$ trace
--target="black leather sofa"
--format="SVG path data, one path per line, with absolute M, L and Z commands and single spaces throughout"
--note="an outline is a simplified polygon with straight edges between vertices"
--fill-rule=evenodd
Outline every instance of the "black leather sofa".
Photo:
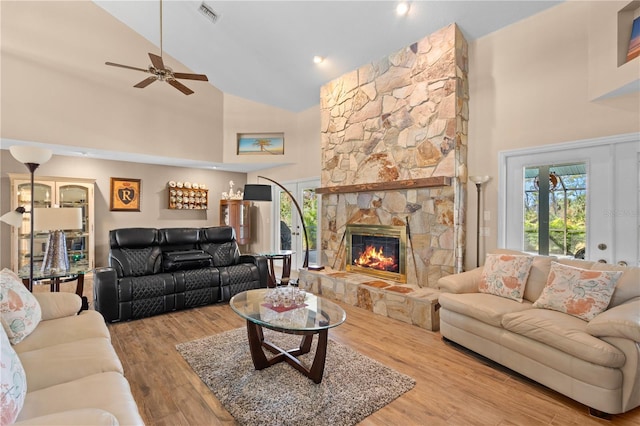
M 110 231 L 109 267 L 96 268 L 94 276 L 93 295 L 95 309 L 101 313 L 108 322 L 123 321 L 151 316 L 167 312 L 227 301 L 234 295 L 245 290 L 267 287 L 268 268 L 265 256 L 240 255 L 233 228 L 228 226 L 204 228 L 124 228 Z

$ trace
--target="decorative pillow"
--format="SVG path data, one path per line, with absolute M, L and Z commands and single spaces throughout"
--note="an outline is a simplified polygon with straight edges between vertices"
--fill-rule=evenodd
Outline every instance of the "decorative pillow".
M 534 303 L 532 307 L 556 310 L 589 321 L 605 310 L 610 302 L 618 279 L 624 273 L 620 271 L 600 271 L 584 269 L 552 262 L 547 283 L 540 296 Z
M 20 360 L 10 343 L 4 329 L 0 326 L 0 424 L 4 425 L 13 424 L 18 416 L 23 406 L 27 389 L 27 384 L 26 375 Z
M 523 255 L 499 254 L 487 254 L 484 268 L 478 287 L 479 292 L 491 294 L 515 300 L 519 302 L 523 302 L 524 291 L 527 280 L 533 261 L 533 256 Z
M 30 334 L 40 322 L 42 315 L 41 308 L 35 297 L 28 290 L 23 284 L 19 277 L 12 271 L 5 268 L 0 273 L 0 316 L 3 328 L 12 344 L 17 344 Z

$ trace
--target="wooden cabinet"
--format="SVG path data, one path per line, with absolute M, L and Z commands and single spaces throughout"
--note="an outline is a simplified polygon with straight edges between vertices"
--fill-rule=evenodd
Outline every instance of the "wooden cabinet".
M 61 208 L 73 207 L 82 209 L 82 230 L 70 230 L 65 233 L 70 264 L 74 264 L 87 269 L 94 269 L 94 192 L 95 180 L 57 177 L 47 177 L 37 176 L 34 182 L 34 195 L 31 194 L 30 176 L 26 174 L 9 174 L 11 183 L 11 197 L 12 209 L 22 206 L 29 212 L 24 214 L 22 225 L 18 228 L 12 228 L 12 259 L 11 266 L 14 271 L 28 270 L 30 257 L 30 209 L 31 197 L 34 196 L 34 208 L 49 208 L 57 205 Z M 44 254 L 49 233 L 36 231 L 34 237 L 34 269 L 39 270 Z
M 231 226 L 235 229 L 237 241 L 239 245 L 245 245 L 250 243 L 251 234 L 250 219 L 250 201 L 236 200 L 220 200 L 220 225 L 226 225 Z

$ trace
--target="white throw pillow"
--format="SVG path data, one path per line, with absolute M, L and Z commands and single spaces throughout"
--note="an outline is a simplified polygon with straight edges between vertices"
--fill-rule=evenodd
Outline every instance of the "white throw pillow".
M 2 327 L 0 327 L 0 424 L 5 425 L 14 423 L 23 407 L 27 389 L 27 382 L 25 372 L 20 360 L 9 341 L 7 335 Z
M 619 271 L 599 271 L 579 268 L 552 262 L 547 284 L 539 298 L 534 302 L 533 307 L 555 310 L 589 321 L 607 309 L 612 297 L 616 283 L 623 272 Z
M 486 293 L 515 300 L 522 303 L 527 280 L 533 261 L 533 256 L 525 255 L 499 254 L 487 254 L 484 267 L 479 284 L 478 289 L 479 293 Z
M 3 328 L 12 344 L 17 344 L 30 334 L 34 330 L 41 320 L 42 316 L 41 308 L 37 300 L 33 295 L 23 284 L 19 277 L 12 271 L 5 268 L 0 273 L 0 316 Z

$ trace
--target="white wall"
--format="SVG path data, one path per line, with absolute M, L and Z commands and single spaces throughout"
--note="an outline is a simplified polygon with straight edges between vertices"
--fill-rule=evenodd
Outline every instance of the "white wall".
M 2 54 L 1 83 L 2 138 L 81 147 L 104 149 L 124 153 L 137 153 L 218 162 L 222 162 L 222 92 L 209 83 L 196 81 L 184 82 L 196 92 L 188 97 L 164 82 L 155 82 L 142 90 L 132 86 L 149 76 L 142 72 L 104 65 L 107 61 L 144 68 L 150 63 L 146 52 L 159 53 L 157 47 L 90 1 L 1 1 L 0 5 Z M 163 61 L 176 71 L 192 72 L 166 54 Z
M 497 246 L 498 192 L 498 151 L 565 142 L 640 131 L 640 93 L 636 91 L 626 95 L 593 101 L 590 89 L 594 83 L 594 76 L 590 71 L 593 62 L 611 60 L 611 55 L 592 37 L 599 25 L 614 31 L 611 23 L 618 11 L 630 2 L 591 2 L 569 1 L 482 38 L 470 44 L 470 105 L 468 167 L 470 175 L 489 175 L 493 178 L 485 187 L 484 196 L 485 210 L 489 211 L 491 219 L 480 225 L 490 228 L 490 235 L 481 240 L 481 254 Z M 476 255 L 476 187 L 470 182 L 468 193 L 466 266 L 474 266 Z M 597 78 L 621 81 L 615 67 L 608 72 L 603 67 Z M 640 75 L 640 57 L 632 65 L 638 68 L 636 76 Z M 614 51 L 618 46 L 605 46 Z
M 89 159 L 80 159 L 73 157 L 53 156 L 51 160 L 36 169 L 36 177 L 43 176 L 89 178 L 95 179 L 95 242 L 96 266 L 106 266 L 109 247 L 109 230 L 130 227 L 202 227 L 219 225 L 219 202 L 222 192 L 228 190 L 228 181 L 233 180 L 237 188 L 244 186 L 246 174 L 197 169 L 192 169 L 151 165 L 126 162 Z M 169 210 L 167 206 L 168 202 L 167 183 L 171 180 L 205 183 L 209 189 L 209 210 Z M 141 179 L 141 212 L 113 212 L 109 210 L 110 177 Z M 27 168 L 12 157 L 8 150 L 0 150 L 2 177 L 0 181 L 0 210 L 3 214 L 10 210 L 11 202 L 10 180 L 7 173 L 29 174 Z M 0 227 L 0 267 L 10 267 L 10 227 L 3 223 Z

